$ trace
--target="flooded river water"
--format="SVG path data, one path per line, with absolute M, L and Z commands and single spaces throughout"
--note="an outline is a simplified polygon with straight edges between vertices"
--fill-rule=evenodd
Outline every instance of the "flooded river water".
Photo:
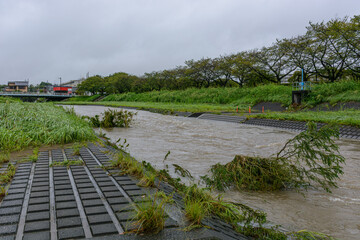
M 139 160 L 144 160 L 161 170 L 166 164 L 170 166 L 175 163 L 190 171 L 193 176 L 198 177 L 206 174 L 211 165 L 218 163 L 226 163 L 232 160 L 236 154 L 240 154 L 252 156 L 269 156 L 279 151 L 286 141 L 296 135 L 296 133 L 284 130 L 222 122 L 163 115 L 138 110 L 134 123 L 131 128 L 115 128 L 111 130 L 103 130 L 114 142 L 120 138 L 128 140 L 130 154 Z M 360 141 L 340 139 L 338 143 L 340 147 L 340 151 L 346 159 L 346 164 L 344 168 L 344 174 L 339 182 L 339 188 L 333 190 L 332 194 L 319 190 L 309 190 L 303 195 L 294 191 L 281 191 L 268 193 L 228 191 L 224 193 L 224 199 L 241 202 L 266 212 L 269 220 L 290 230 L 298 230 L 305 229 L 329 234 L 340 239 L 360 239 Z M 96 106 L 73 106 L 77 114 L 91 116 L 102 113 L 108 107 Z M 168 151 L 172 152 L 164 163 L 163 159 Z

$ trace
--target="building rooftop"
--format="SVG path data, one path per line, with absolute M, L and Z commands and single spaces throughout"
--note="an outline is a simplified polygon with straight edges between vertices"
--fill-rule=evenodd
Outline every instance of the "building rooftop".
M 29 82 L 27 81 L 9 81 L 8 84 L 14 84 L 16 86 L 28 86 Z

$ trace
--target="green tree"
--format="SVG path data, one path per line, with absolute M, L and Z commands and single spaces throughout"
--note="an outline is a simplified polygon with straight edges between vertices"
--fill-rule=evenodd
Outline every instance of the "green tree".
M 88 78 L 78 85 L 78 92 L 82 93 L 86 92 L 90 92 L 93 95 L 99 93 L 103 95 L 107 86 L 102 76 L 98 75 L 96 75 Z

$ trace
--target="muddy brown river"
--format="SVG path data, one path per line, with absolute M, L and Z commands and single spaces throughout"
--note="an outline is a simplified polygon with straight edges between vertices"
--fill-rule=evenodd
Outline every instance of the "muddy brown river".
M 232 160 L 235 154 L 240 154 L 254 156 L 269 156 L 279 151 L 286 141 L 296 135 L 296 133 L 284 130 L 214 121 L 163 115 L 138 110 L 134 123 L 130 128 L 116 128 L 109 130 L 101 130 L 114 141 L 125 138 L 129 144 L 129 153 L 140 161 L 144 160 L 150 163 L 158 169 L 164 168 L 166 163 L 170 166 L 175 163 L 190 171 L 195 178 L 206 174 L 211 165 L 218 163 L 226 163 Z M 304 229 L 325 233 L 340 239 L 360 239 L 360 141 L 342 139 L 338 141 L 341 154 L 347 159 L 344 168 L 344 174 L 338 183 L 339 188 L 333 189 L 331 194 L 321 190 L 309 190 L 303 195 L 292 190 L 272 192 L 248 192 L 228 191 L 224 193 L 224 198 L 228 200 L 242 202 L 254 208 L 264 210 L 268 215 L 268 220 L 287 229 L 296 231 Z M 108 107 L 96 106 L 74 106 L 76 114 L 93 116 L 104 111 Z M 172 152 L 164 163 L 163 159 L 168 151 Z

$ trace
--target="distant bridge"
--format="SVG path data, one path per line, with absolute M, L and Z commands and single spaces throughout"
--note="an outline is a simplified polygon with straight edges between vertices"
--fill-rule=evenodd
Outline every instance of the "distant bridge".
M 63 94 L 65 95 L 50 94 L 38 93 L 40 94 L 34 93 L 30 93 L 12 92 L 0 92 L 0 96 L 9 97 L 15 97 L 23 99 L 29 98 L 27 99 L 45 98 L 49 100 L 52 100 L 57 101 L 73 97 L 75 95 Z

